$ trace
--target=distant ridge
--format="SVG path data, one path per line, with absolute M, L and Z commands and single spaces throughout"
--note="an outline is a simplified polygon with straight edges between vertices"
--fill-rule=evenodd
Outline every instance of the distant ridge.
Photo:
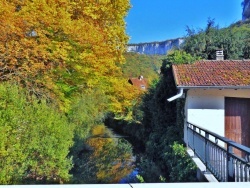
M 145 44 L 158 43 L 166 42 L 169 41 L 173 41 L 178 39 L 182 39 L 182 37 L 178 37 L 180 38 L 169 39 L 160 41 L 156 41 L 144 42 L 134 43 L 130 43 L 127 45 L 132 45 Z
M 184 40 L 183 38 L 178 38 L 176 39 L 171 39 L 163 41 L 150 42 L 146 42 L 134 44 L 128 44 L 127 48 L 127 52 L 132 52 L 149 55 L 166 55 L 169 50 L 176 48 L 180 48 L 181 44 L 185 41 Z

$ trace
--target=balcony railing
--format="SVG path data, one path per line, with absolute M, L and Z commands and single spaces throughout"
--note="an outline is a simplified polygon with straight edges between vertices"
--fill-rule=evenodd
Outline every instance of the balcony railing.
M 250 148 L 244 146 L 217 134 L 202 128 L 196 125 L 187 122 L 186 126 L 187 130 L 187 143 L 188 145 L 200 159 L 204 164 L 209 171 L 219 180 L 217 181 L 226 182 L 233 182 L 231 181 L 240 182 L 250 182 Z M 233 152 L 237 150 L 237 154 Z

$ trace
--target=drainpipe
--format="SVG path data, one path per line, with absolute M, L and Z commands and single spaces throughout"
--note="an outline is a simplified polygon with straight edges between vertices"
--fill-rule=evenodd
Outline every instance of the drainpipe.
M 183 88 L 180 89 L 178 94 L 168 99 L 167 98 L 168 102 L 170 102 L 177 99 L 178 98 L 180 98 L 183 94 Z

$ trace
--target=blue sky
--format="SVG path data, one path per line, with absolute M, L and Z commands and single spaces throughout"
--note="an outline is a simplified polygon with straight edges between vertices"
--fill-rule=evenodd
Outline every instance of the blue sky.
M 127 18 L 126 16 L 127 30 L 126 28 L 127 33 L 130 37 L 129 43 L 151 42 L 156 41 L 163 41 L 169 39 L 174 39 L 180 37 L 186 36 L 186 26 L 188 26 L 195 29 L 200 28 L 204 29 L 206 26 L 208 18 L 215 19 L 215 23 L 219 25 L 219 28 L 226 27 L 235 22 L 241 20 L 242 16 L 242 11 L 241 2 L 244 0 L 131 0 L 132 7 L 129 12 Z

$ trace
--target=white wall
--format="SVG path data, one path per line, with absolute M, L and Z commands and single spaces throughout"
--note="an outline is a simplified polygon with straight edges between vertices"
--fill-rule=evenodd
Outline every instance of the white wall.
M 225 124 L 224 115 L 225 117 L 225 97 L 231 97 L 250 98 L 250 90 L 243 90 L 221 89 L 223 90 L 215 89 L 190 89 L 187 93 L 185 108 L 186 119 L 184 120 L 204 128 L 208 130 L 216 133 L 222 136 L 225 136 L 224 124 Z M 186 129 L 184 129 L 184 139 L 186 142 Z

